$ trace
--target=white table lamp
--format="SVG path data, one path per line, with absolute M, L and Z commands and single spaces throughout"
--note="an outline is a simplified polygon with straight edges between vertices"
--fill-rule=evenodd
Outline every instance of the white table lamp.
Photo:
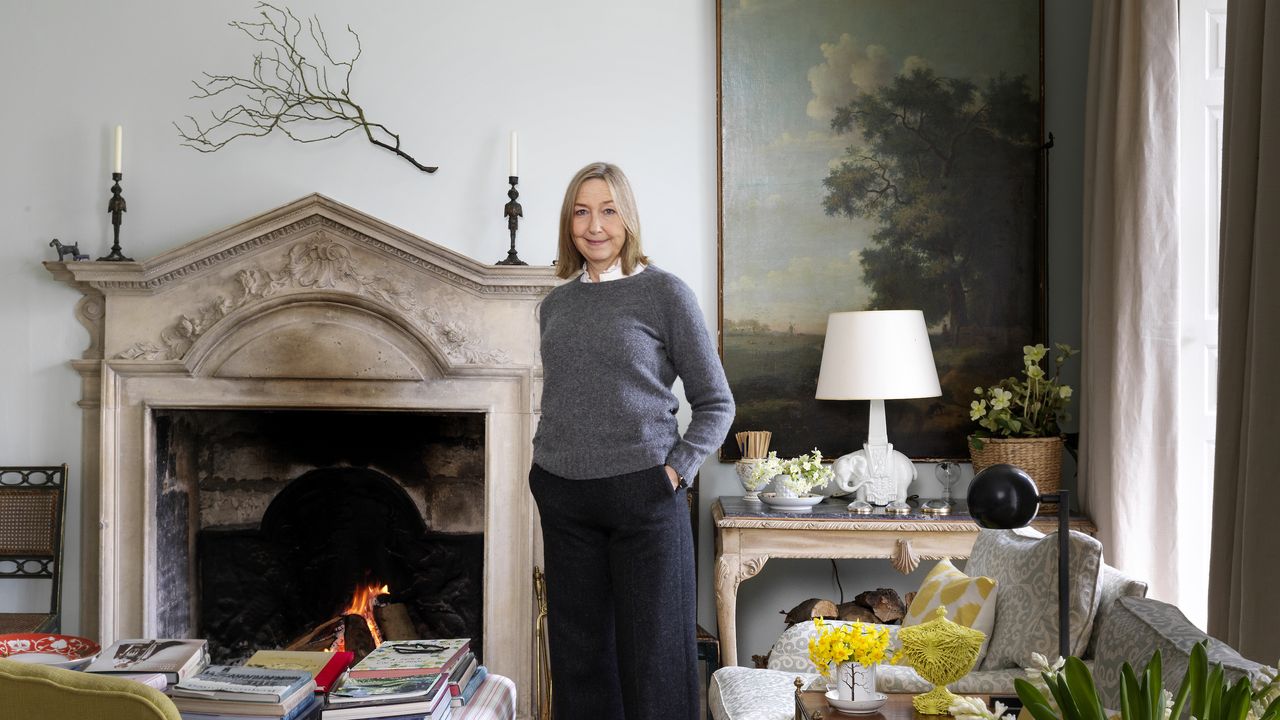
M 862 491 L 849 510 L 869 513 L 872 505 L 883 505 L 890 513 L 907 513 L 910 509 L 906 502 L 907 490 L 916 473 L 914 464 L 888 442 L 883 400 L 934 397 L 942 395 L 923 312 L 916 310 L 834 312 L 829 315 L 816 394 L 816 399 L 837 400 L 870 400 L 869 432 L 861 450 L 843 456 L 834 463 L 837 482 L 845 492 Z

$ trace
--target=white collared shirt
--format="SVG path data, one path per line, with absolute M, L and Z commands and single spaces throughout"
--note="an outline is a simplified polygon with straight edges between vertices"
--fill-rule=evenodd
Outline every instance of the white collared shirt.
M 644 270 L 646 265 L 642 263 L 638 263 L 630 275 L 624 275 L 622 271 L 621 258 L 604 271 L 600 273 L 599 282 L 605 282 L 632 276 L 638 274 Z M 584 267 L 582 274 L 580 277 L 581 281 L 587 283 L 592 283 L 597 282 L 592 279 L 588 270 Z

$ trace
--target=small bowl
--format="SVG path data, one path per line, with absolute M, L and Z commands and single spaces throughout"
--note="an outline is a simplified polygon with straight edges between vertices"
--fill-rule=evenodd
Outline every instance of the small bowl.
M 825 693 L 825 697 L 830 705 L 839 712 L 846 714 L 871 714 L 877 712 L 887 701 L 887 695 L 876 692 L 874 699 L 855 701 L 839 700 L 835 690 L 830 690 Z
M 0 634 L 0 657 L 16 661 L 47 665 L 65 669 L 78 670 L 88 665 L 101 651 L 99 644 L 89 639 L 77 636 L 43 633 L 15 633 L 13 634 Z

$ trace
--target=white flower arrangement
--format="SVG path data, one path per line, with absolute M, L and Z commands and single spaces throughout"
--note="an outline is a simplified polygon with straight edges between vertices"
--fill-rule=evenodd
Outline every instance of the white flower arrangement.
M 766 485 L 777 475 L 782 474 L 782 460 L 777 457 L 776 451 L 770 451 L 766 457 L 756 461 L 748 481 L 744 483 L 748 491 L 753 492 L 757 491 Z
M 757 491 L 775 477 L 782 476 L 780 483 L 798 496 L 805 496 L 814 488 L 827 484 L 834 475 L 831 467 L 822 465 L 822 454 L 816 448 L 809 453 L 790 459 L 784 460 L 777 457 L 776 451 L 770 451 L 767 457 L 757 461 L 749 478 L 748 491 Z
M 1008 708 L 1001 701 L 995 701 L 993 709 L 988 709 L 986 703 L 979 698 L 958 696 L 948 709 L 949 713 L 958 720 L 1017 720 L 1013 714 L 1007 712 Z
M 816 447 L 811 452 L 783 462 L 781 472 L 786 477 L 781 481 L 782 485 L 793 492 L 798 496 L 805 496 L 814 488 L 826 485 L 834 475 L 832 467 L 822 465 L 822 453 Z

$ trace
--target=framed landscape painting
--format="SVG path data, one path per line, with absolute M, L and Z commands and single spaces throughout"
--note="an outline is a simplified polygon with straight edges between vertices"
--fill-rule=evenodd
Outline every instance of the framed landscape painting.
M 743 430 L 769 430 L 779 456 L 793 456 L 817 447 L 830 459 L 859 448 L 867 435 L 868 402 L 814 400 L 828 313 L 848 310 L 920 309 L 926 317 L 943 392 L 940 398 L 886 401 L 889 437 L 897 449 L 916 459 L 965 458 L 972 390 L 1019 371 L 1023 345 L 1044 339 L 1044 261 L 1042 211 L 1042 6 L 1040 0 L 720 0 L 718 5 L 720 113 L 720 325 L 722 356 L 739 411 L 721 459 L 740 458 L 733 434 Z

